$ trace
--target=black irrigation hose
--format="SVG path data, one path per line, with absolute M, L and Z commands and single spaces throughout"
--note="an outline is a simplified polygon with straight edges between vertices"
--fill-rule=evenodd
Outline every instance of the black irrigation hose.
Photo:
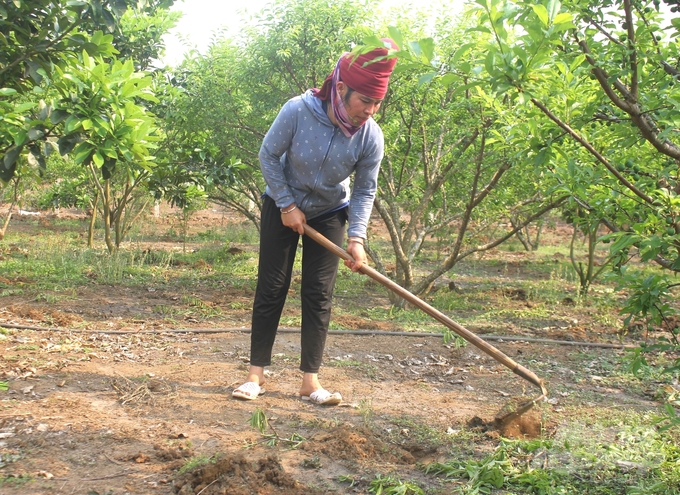
M 147 330 L 134 331 L 100 330 L 69 329 L 54 327 L 41 327 L 11 324 L 0 322 L 1 328 L 41 331 L 70 332 L 98 334 L 125 335 L 179 333 L 211 334 L 216 333 L 250 333 L 250 328 L 221 328 L 211 329 L 205 328 L 183 329 Z M 505 342 L 521 342 L 602 348 L 627 349 L 633 349 L 637 347 L 633 345 L 557 340 L 528 337 L 485 335 L 479 335 L 483 340 Z M 389 336 L 416 337 L 443 337 L 443 333 L 426 333 L 395 331 L 363 330 L 329 330 L 329 334 L 344 335 Z M 284 333 L 300 333 L 300 328 L 280 327 L 277 332 Z

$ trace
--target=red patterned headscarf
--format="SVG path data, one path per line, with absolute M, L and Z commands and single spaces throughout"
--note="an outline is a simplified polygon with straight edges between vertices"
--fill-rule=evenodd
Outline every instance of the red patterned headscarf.
M 350 53 L 344 53 L 339 59 L 334 70 L 326 79 L 321 89 L 313 89 L 313 95 L 323 100 L 329 100 L 335 116 L 344 134 L 349 137 L 358 131 L 360 127 L 354 126 L 350 123 L 340 97 L 336 90 L 336 83 L 340 80 L 355 91 L 371 98 L 382 100 L 387 92 L 389 79 L 396 63 L 396 58 L 385 58 L 363 65 L 380 57 L 388 56 L 388 49 L 398 50 L 398 47 L 394 41 L 388 38 L 383 38 L 385 48 L 378 48 L 360 56 L 355 61 Z
M 360 56 L 353 62 L 351 54 L 345 53 L 341 56 L 334 71 L 340 73 L 340 79 L 352 89 L 371 98 L 383 99 L 387 91 L 390 76 L 396 63 L 396 58 L 384 59 L 363 66 L 368 62 L 380 57 L 388 56 L 388 49 L 398 50 L 399 48 L 394 41 L 388 38 L 382 38 L 386 48 L 378 48 Z M 333 73 L 326 78 L 321 89 L 315 91 L 314 95 L 323 100 L 328 100 L 330 96 L 330 87 L 332 83 Z

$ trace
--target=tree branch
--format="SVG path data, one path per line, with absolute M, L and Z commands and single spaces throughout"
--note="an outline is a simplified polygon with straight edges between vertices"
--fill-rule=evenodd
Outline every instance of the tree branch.
M 568 125 L 555 115 L 541 102 L 535 98 L 531 98 L 532 103 L 561 128 L 569 134 L 574 139 L 585 148 L 601 163 L 626 187 L 647 203 L 651 205 L 654 204 L 654 200 L 639 189 L 619 173 L 613 165 L 585 139 L 581 136 Z
M 631 79 L 630 90 L 632 98 L 636 103 L 638 100 L 638 75 L 637 54 L 635 42 L 635 29 L 630 0 L 624 0 L 624 8 L 628 34 L 628 43 L 627 47 L 629 52 L 629 61 L 631 73 Z

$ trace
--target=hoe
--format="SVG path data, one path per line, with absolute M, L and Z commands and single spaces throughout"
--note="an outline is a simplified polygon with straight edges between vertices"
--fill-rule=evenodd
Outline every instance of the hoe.
M 433 307 L 366 264 L 362 264 L 360 271 L 417 307 L 484 352 L 522 378 L 540 388 L 541 394 L 535 398 L 521 404 L 512 411 L 497 415 L 494 420 L 494 424 L 498 427 L 506 426 L 516 420 L 540 401 L 547 397 L 547 390 L 543 381 L 531 371 L 517 363 L 505 354 L 475 334 L 454 321 Z M 348 261 L 354 261 L 350 254 L 330 241 L 306 223 L 304 226 L 305 234 L 342 259 Z

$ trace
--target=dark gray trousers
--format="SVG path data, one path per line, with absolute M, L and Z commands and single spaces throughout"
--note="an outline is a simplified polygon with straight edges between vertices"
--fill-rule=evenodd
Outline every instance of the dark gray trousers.
M 261 218 L 260 250 L 257 287 L 253 306 L 250 365 L 265 367 L 271 364 L 271 356 L 279 322 L 291 281 L 292 271 L 300 235 L 282 224 L 280 211 L 271 198 L 265 195 Z M 301 371 L 311 373 L 317 373 L 321 365 L 331 313 L 332 297 L 338 268 L 339 258 L 307 236 L 302 236 L 301 327 Z M 346 208 L 307 221 L 309 225 L 340 247 L 343 243 L 347 213 Z

